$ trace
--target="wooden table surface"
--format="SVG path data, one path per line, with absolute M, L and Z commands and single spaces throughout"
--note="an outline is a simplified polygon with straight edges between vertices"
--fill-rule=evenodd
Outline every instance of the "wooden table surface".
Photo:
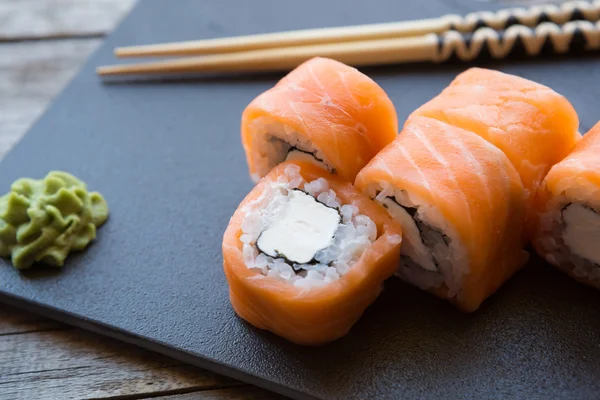
M 221 400 L 244 399 L 275 399 L 280 397 L 259 389 L 121 342 L 65 325 L 0 303 L 0 400 L 73 399 L 140 399 L 183 400 L 200 399 Z M 102 39 L 134 5 L 135 0 L 0 0 L 0 158 L 19 140 L 42 113 L 58 92 L 62 90 Z

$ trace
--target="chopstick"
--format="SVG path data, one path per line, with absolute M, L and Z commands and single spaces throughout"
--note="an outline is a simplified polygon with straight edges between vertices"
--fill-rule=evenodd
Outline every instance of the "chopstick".
M 437 35 L 427 36 L 342 43 L 282 48 L 250 51 L 185 58 L 141 64 L 117 65 L 97 68 L 98 75 L 197 73 L 232 72 L 271 72 L 292 69 L 309 59 L 318 56 L 335 59 L 349 65 L 367 65 L 397 62 L 419 61 L 430 57 L 430 50 L 437 45 Z
M 439 34 L 452 30 L 466 33 L 485 26 L 498 30 L 505 29 L 512 25 L 536 26 L 541 22 L 552 22 L 560 24 L 575 20 L 595 21 L 600 19 L 600 0 L 592 1 L 572 1 L 557 5 L 539 5 L 528 8 L 514 8 L 491 12 L 474 12 L 463 17 L 458 15 L 448 15 L 438 18 L 409 21 L 292 31 L 183 42 L 122 47 L 114 49 L 118 57 L 177 56 L 213 54 L 310 45 L 339 43 L 421 36 L 433 33 Z
M 562 25 L 549 22 L 544 22 L 533 28 L 522 25 L 513 25 L 500 32 L 488 27 L 480 28 L 471 33 L 462 33 L 455 31 L 450 31 L 440 34 L 431 33 L 423 36 L 359 41 L 334 44 L 327 44 L 259 50 L 184 58 L 141 64 L 119 65 L 99 67 L 96 72 L 101 76 L 118 75 L 155 74 L 163 75 L 183 73 L 258 72 L 270 72 L 290 70 L 313 57 L 328 57 L 355 67 L 416 62 L 430 62 L 439 63 L 455 58 L 461 61 L 473 61 L 486 52 L 494 59 L 503 59 L 519 51 L 524 51 L 527 56 L 536 56 L 548 49 L 544 46 L 548 40 L 554 53 L 563 54 L 573 51 L 591 51 L 600 49 L 600 21 L 593 23 L 589 21 L 572 21 Z

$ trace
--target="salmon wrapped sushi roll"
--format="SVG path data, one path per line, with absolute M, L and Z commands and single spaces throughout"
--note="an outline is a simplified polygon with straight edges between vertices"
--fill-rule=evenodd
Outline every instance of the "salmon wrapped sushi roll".
M 278 165 L 248 194 L 232 217 L 224 235 L 223 244 L 224 269 L 230 288 L 230 299 L 234 309 L 239 316 L 256 327 L 270 331 L 295 343 L 305 345 L 318 345 L 333 341 L 345 335 L 382 290 L 384 280 L 393 275 L 399 261 L 402 230 L 400 225 L 388 216 L 384 209 L 343 180 L 311 162 L 288 161 Z
M 572 153 L 551 169 L 544 181 L 543 189 L 540 193 L 538 204 L 539 221 L 533 240 L 533 244 L 538 253 L 549 262 L 579 281 L 600 289 L 600 122 L 583 137 Z
M 277 83 L 274 87 L 255 98 L 243 112 L 241 127 L 242 141 L 252 179 L 256 182 L 278 164 L 286 159 L 302 159 L 317 162 L 332 172 L 351 182 L 372 157 L 395 138 L 399 129 L 396 111 L 390 99 L 381 87 L 371 79 L 354 68 L 333 60 L 324 58 L 314 58 L 299 66 Z
M 475 134 L 431 118 L 413 117 L 398 137 L 372 160 L 357 176 L 355 186 L 388 209 L 391 216 L 402 224 L 403 238 L 399 276 L 408 282 L 450 301 L 465 312 L 473 312 L 512 275 L 524 264 L 528 257 L 520 236 L 523 227 L 525 207 L 523 186 L 515 168 L 503 152 Z
M 534 204 L 536 192 L 542 181 L 552 166 L 560 161 L 572 151 L 581 136 L 578 132 L 579 121 L 575 110 L 566 98 L 545 86 L 529 80 L 497 71 L 479 68 L 471 68 L 456 77 L 452 83 L 436 97 L 415 111 L 412 116 L 426 116 L 475 133 L 488 141 L 503 151 L 517 169 L 527 193 L 528 217 L 529 221 L 535 215 Z M 532 224 L 528 221 L 525 240 L 530 238 Z

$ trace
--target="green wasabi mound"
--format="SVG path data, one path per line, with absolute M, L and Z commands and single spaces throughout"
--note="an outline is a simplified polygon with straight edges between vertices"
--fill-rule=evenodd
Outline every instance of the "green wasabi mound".
M 13 265 L 18 269 L 27 269 L 37 262 L 56 267 L 62 267 L 70 251 L 82 251 L 96 236 L 96 228 L 102 225 L 108 218 L 108 208 L 104 199 L 99 193 L 87 191 L 87 185 L 67 172 L 51 171 L 42 181 L 26 178 L 20 179 L 12 184 L 10 192 L 0 198 L 0 257 L 11 257 Z

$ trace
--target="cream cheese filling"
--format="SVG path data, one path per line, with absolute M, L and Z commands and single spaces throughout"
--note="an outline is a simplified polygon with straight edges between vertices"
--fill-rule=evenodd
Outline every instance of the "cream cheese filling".
M 565 243 L 574 254 L 595 264 L 600 265 L 600 217 L 592 208 L 576 203 L 572 203 L 563 208 L 562 215 L 564 222 L 563 238 Z
M 280 257 L 294 263 L 303 264 L 310 263 L 318 252 L 331 246 L 335 234 L 341 221 L 339 212 L 319 202 L 313 197 L 300 190 L 292 190 L 287 200 L 273 216 L 273 221 L 261 234 L 257 241 L 257 247 L 264 253 L 272 257 Z

